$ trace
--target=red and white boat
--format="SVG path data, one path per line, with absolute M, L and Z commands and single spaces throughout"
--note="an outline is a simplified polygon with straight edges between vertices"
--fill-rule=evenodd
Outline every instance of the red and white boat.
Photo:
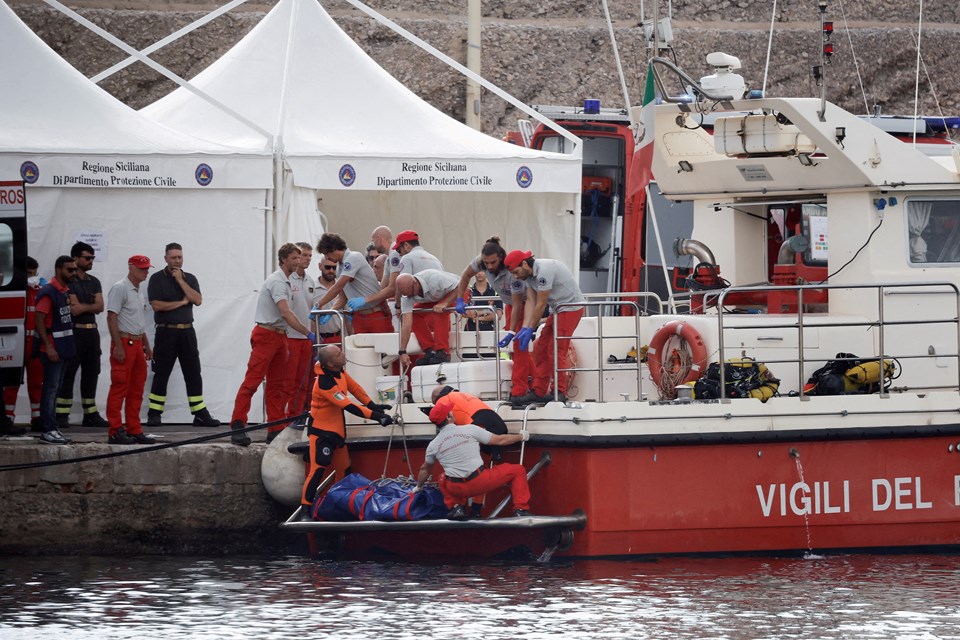
M 693 215 L 690 238 L 659 238 L 661 251 L 693 254 L 700 263 L 686 276 L 691 290 L 660 299 L 638 294 L 593 295 L 575 336 L 576 366 L 568 400 L 522 411 L 504 403 L 511 362 L 497 358 L 495 335 L 459 332 L 458 362 L 412 369 L 413 402 L 397 406 L 403 425 L 390 431 L 368 424 L 350 424 L 347 433 L 354 470 L 372 478 L 414 474 L 435 431 L 420 409 L 440 382 L 488 399 L 513 429 L 531 433 L 523 454 L 526 465 L 549 456 L 531 480 L 533 518 L 492 518 L 464 523 L 313 523 L 296 515 L 283 526 L 324 536 L 350 550 L 378 549 L 403 555 L 496 554 L 521 546 L 538 553 L 591 557 L 630 555 L 957 548 L 960 535 L 960 153 L 932 157 L 823 99 L 741 98 L 699 85 L 665 59 L 652 64 L 661 100 L 644 107 L 641 143 L 652 142 L 652 169 L 662 195 Z M 776 395 L 764 401 L 726 386 L 718 399 L 691 398 L 684 382 L 705 376 L 709 362 L 723 362 L 721 376 L 749 361 L 761 362 L 779 382 Z M 397 385 L 385 376 L 398 350 L 396 335 L 350 336 L 345 345 L 351 374 L 369 389 Z M 841 358 L 840 395 L 821 395 L 807 383 L 824 364 Z M 854 371 L 854 359 L 873 363 L 875 378 Z M 648 199 L 647 214 L 669 222 L 671 208 L 654 209 Z M 643 345 L 655 345 L 644 362 L 627 356 Z M 652 305 L 661 312 L 646 316 L 633 312 Z M 709 116 L 712 133 L 700 125 Z

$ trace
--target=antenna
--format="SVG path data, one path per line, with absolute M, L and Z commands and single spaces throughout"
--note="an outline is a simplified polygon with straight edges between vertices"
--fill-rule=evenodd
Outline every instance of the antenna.
M 826 98 L 826 90 L 825 73 L 826 65 L 830 63 L 833 52 L 833 43 L 830 41 L 833 33 L 833 22 L 824 20 L 827 6 L 827 0 L 818 0 L 818 10 L 820 17 L 822 41 L 822 45 L 820 53 L 820 64 L 812 67 L 812 74 L 817 86 L 821 88 L 821 107 L 818 113 L 819 121 L 825 122 Z

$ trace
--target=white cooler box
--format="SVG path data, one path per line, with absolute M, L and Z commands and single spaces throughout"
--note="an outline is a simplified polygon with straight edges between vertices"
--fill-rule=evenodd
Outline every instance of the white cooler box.
M 438 385 L 448 385 L 461 391 L 478 397 L 484 400 L 495 400 L 497 393 L 497 378 L 496 367 L 500 366 L 501 386 L 504 400 L 509 394 L 513 362 L 509 360 L 486 360 L 471 362 L 455 362 L 433 365 L 413 367 L 411 371 L 411 389 L 414 402 L 431 402 L 431 394 Z

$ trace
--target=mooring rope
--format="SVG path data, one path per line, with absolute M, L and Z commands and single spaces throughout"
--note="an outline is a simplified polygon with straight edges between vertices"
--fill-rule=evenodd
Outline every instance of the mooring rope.
M 145 446 L 102 454 L 65 459 L 7 465 L 0 465 L 0 472 L 30 469 L 92 461 L 139 454 L 177 447 L 189 444 L 196 444 L 230 436 L 234 434 L 247 433 L 282 424 L 295 422 L 310 415 L 305 413 L 300 415 L 287 417 L 280 420 L 252 425 L 239 429 L 232 429 L 222 432 L 200 436 L 186 440 Z

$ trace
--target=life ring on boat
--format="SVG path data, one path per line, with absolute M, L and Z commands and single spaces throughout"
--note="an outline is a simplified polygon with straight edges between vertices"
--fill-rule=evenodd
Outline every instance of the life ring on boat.
M 696 381 L 707 363 L 707 348 L 699 332 L 691 325 L 682 321 L 671 321 L 660 328 L 655 334 L 650 343 L 647 353 L 647 364 L 654 383 L 659 387 L 665 371 L 672 377 L 677 378 L 683 365 L 679 349 L 686 349 L 690 355 L 689 370 L 682 380 L 676 380 L 676 384 L 683 384 Z M 679 339 L 680 344 L 665 354 L 664 349 L 674 338 Z

